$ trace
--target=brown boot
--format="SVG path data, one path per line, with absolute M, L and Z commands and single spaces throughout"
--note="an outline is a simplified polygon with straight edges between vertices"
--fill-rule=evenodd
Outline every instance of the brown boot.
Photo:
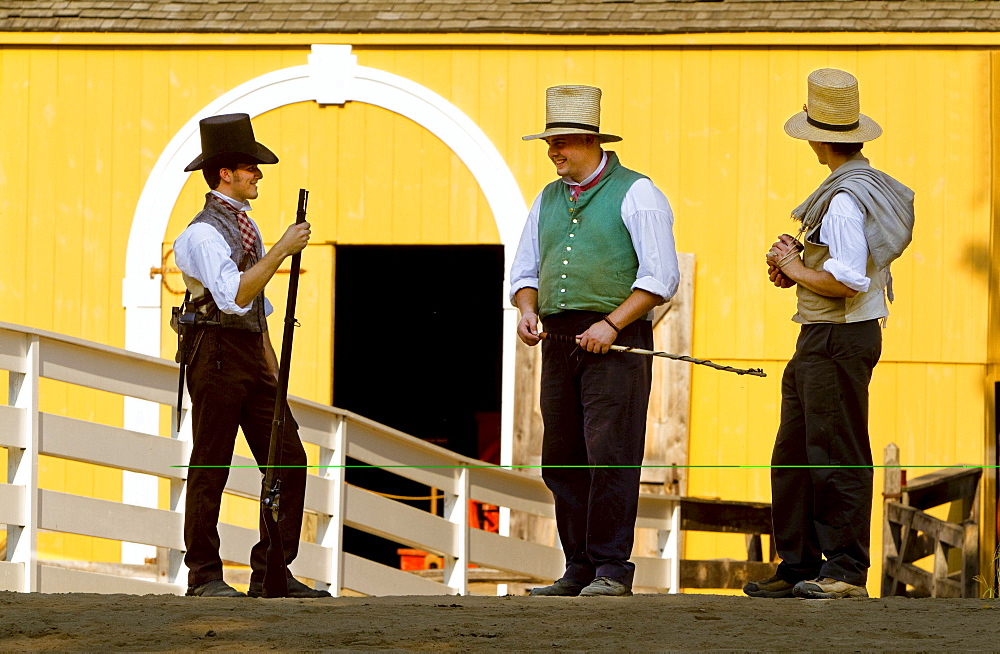
M 793 591 L 796 596 L 801 598 L 818 599 L 863 598 L 869 597 L 867 590 L 864 586 L 853 585 L 843 581 L 823 577 L 810 581 L 801 581 L 795 585 Z
M 793 589 L 794 584 L 786 581 L 777 575 L 775 575 L 767 579 L 759 581 L 751 581 L 744 585 L 743 592 L 751 597 L 772 598 L 794 598 Z

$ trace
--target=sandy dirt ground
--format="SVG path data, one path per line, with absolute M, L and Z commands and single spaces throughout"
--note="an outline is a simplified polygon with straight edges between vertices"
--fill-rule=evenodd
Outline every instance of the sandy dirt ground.
M 277 650 L 534 651 L 794 650 L 799 651 L 841 650 L 943 651 L 1000 650 L 1000 600 L 974 599 L 763 600 L 732 596 L 694 595 L 638 595 L 632 598 L 432 597 L 373 597 L 312 600 L 281 599 L 277 600 L 81 594 L 24 594 L 0 592 L 0 651 L 70 650 L 77 651 Z

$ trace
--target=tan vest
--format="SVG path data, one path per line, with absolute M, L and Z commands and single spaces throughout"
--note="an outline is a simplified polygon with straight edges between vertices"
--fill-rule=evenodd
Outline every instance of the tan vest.
M 823 323 L 850 323 L 883 318 L 889 315 L 885 299 L 885 289 L 888 277 L 888 269 L 876 270 L 870 255 L 867 262 L 866 276 L 870 279 L 869 291 L 858 294 L 852 298 L 837 298 L 822 296 L 806 288 L 801 284 L 797 284 L 797 312 L 791 320 L 800 324 Z M 814 270 L 822 271 L 824 263 L 831 258 L 828 246 L 821 243 L 820 237 L 821 221 L 805 236 L 804 243 L 803 262 L 805 266 Z

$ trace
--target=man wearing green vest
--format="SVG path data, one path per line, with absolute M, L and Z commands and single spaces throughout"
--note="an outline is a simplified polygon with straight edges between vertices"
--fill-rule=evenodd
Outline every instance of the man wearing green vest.
M 549 157 L 561 178 L 547 185 L 533 203 L 512 264 L 511 299 L 521 312 L 517 336 L 530 347 L 539 344 L 540 319 L 549 333 L 579 338 L 577 346 L 546 340 L 542 345 L 541 410 L 544 428 L 542 460 L 544 481 L 554 495 L 558 531 L 567 562 L 563 576 L 550 586 L 532 589 L 531 595 L 564 596 L 630 596 L 635 564 L 629 562 L 633 541 L 651 376 L 651 358 L 608 351 L 613 343 L 652 350 L 651 310 L 672 297 L 678 287 L 679 275 L 672 231 L 673 216 L 666 198 L 648 178 L 622 166 L 614 152 L 604 152 L 601 143 L 620 141 L 620 137 L 600 132 L 600 88 L 570 85 L 546 89 L 546 131 L 522 138 L 546 140 Z
M 892 279 L 888 268 L 911 241 L 914 218 L 912 191 L 886 174 L 872 168 L 861 152 L 864 143 L 880 136 L 882 129 L 859 111 L 858 81 L 842 70 L 821 69 L 809 74 L 807 109 L 786 121 L 785 130 L 790 136 L 808 141 L 819 161 L 832 173 L 791 215 L 801 223 L 800 241 L 784 233 L 767 254 L 770 280 L 781 289 L 797 286 L 797 311 L 792 321 L 802 324 L 794 355 L 785 368 L 782 383 L 781 419 L 774 448 L 771 468 L 773 539 L 781 561 L 773 578 L 746 583 L 744 593 L 757 597 L 798 597 L 820 599 L 867 597 L 866 583 L 870 560 L 870 528 L 873 493 L 873 464 L 868 428 L 868 386 L 881 353 L 881 326 L 888 314 L 885 296 L 892 300 Z

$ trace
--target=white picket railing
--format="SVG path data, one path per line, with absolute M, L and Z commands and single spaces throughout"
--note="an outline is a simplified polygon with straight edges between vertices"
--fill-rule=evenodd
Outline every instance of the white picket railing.
M 8 483 L 0 485 L 0 524 L 7 524 L 6 558 L 0 562 L 0 590 L 32 592 L 183 593 L 185 585 L 182 526 L 186 470 L 190 444 L 176 432 L 168 436 L 152 435 L 39 411 L 39 379 L 46 378 L 171 407 L 176 401 L 177 366 L 172 362 L 43 331 L 0 323 L 0 370 L 9 371 L 9 404 L 0 406 L 0 445 L 8 451 Z M 470 527 L 469 500 L 552 518 L 552 497 L 539 478 L 458 455 L 352 413 L 305 400 L 289 398 L 303 441 L 320 447 L 319 474 L 308 475 L 305 509 L 319 516 L 316 543 L 303 541 L 292 569 L 296 575 L 312 579 L 338 596 L 344 589 L 371 595 L 467 594 L 469 564 L 539 579 L 559 578 L 565 564 L 559 549 Z M 170 481 L 170 509 L 148 508 L 39 488 L 38 457 L 44 455 L 161 477 Z M 37 542 L 40 529 L 156 546 L 166 573 L 157 581 L 44 564 L 38 560 Z M 672 592 L 678 591 L 679 507 L 675 496 L 642 495 L 637 526 L 658 530 L 660 557 L 632 557 L 636 565 L 635 585 Z M 444 557 L 443 584 L 343 552 L 341 539 L 345 525 Z M 346 457 L 380 467 L 444 493 L 443 518 L 344 483 Z M 246 562 L 258 534 L 255 529 L 219 524 L 224 560 Z M 235 457 L 231 472 L 226 492 L 254 499 L 259 497 L 260 475 L 250 459 Z

